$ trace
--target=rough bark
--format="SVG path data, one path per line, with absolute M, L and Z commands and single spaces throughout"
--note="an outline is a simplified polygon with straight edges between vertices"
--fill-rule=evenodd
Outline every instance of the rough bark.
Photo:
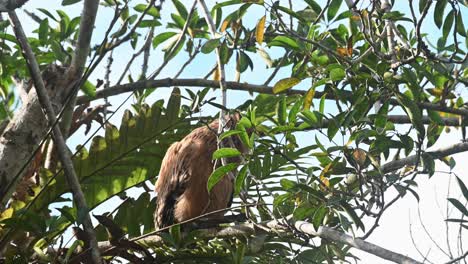
M 7 12 L 15 10 L 15 9 L 20 7 L 28 1 L 29 0 L 1 0 L 0 3 L 0 12 Z
M 0 135 L 0 211 L 4 209 L 13 192 L 17 184 L 21 179 L 30 158 L 32 158 L 34 153 L 45 136 L 47 132 L 47 122 L 39 102 L 35 88 L 29 90 L 27 99 Z M 61 108 L 63 95 L 66 94 L 67 81 L 59 78 L 63 76 L 64 70 L 55 66 L 51 66 L 43 73 L 43 77 L 46 82 L 46 86 L 49 93 L 53 105 L 56 110 Z

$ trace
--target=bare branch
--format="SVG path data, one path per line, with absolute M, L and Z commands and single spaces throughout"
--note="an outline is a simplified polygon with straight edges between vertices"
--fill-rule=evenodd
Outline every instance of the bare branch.
M 98 0 L 84 0 L 83 11 L 81 15 L 80 28 L 79 26 L 80 32 L 78 38 L 77 45 L 75 48 L 75 53 L 70 67 L 69 72 L 72 76 L 81 76 L 86 62 L 87 57 L 89 53 L 91 39 L 95 23 L 95 20 L 98 8 L 99 2 Z
M 336 242 L 339 242 L 382 258 L 388 260 L 398 263 L 402 263 L 407 264 L 414 263 L 412 264 L 422 263 L 403 255 L 386 249 L 376 245 L 357 238 L 354 238 L 346 234 L 325 226 L 320 226 L 316 232 L 313 224 L 303 221 L 296 221 L 294 225 L 295 225 L 296 229 L 304 233 L 311 235 L 316 236 Z
M 59 156 L 65 171 L 65 175 L 72 190 L 73 196 L 79 211 L 86 212 L 83 222 L 84 229 L 87 234 L 88 241 L 91 248 L 93 262 L 97 264 L 101 263 L 100 253 L 97 247 L 97 241 L 89 213 L 85 198 L 75 172 L 73 164 L 64 139 L 61 132 L 60 127 L 54 125 L 56 122 L 56 116 L 43 81 L 39 67 L 32 50 L 27 41 L 27 39 L 20 22 L 15 12 L 9 12 L 10 22 L 12 23 L 15 34 L 19 42 L 28 65 L 35 87 L 39 101 L 46 114 L 49 125 L 53 127 L 53 133 Z
M 217 88 L 221 87 L 218 81 L 199 79 L 178 79 L 164 78 L 166 79 L 148 80 L 142 80 L 137 82 L 120 85 L 117 85 L 106 90 L 99 90 L 94 98 L 90 98 L 86 96 L 81 96 L 77 99 L 79 104 L 88 102 L 110 96 L 116 95 L 127 92 L 131 92 L 137 90 L 143 90 L 149 88 L 180 86 L 205 87 Z M 272 88 L 271 86 L 250 84 L 246 83 L 230 82 L 225 82 L 229 90 L 238 90 L 250 92 L 255 92 L 265 94 L 273 94 Z M 468 117 L 468 109 L 460 108 L 451 108 L 443 105 L 426 102 L 417 102 L 418 106 L 423 109 L 433 110 L 460 115 Z M 336 98 L 333 94 L 316 91 L 314 98 L 320 98 L 326 93 L 326 99 L 336 100 Z M 299 95 L 303 95 L 308 91 L 291 89 L 286 92 L 286 94 L 291 95 L 297 94 Z M 342 94 L 349 98 L 352 98 L 352 93 L 348 91 L 341 91 Z M 399 105 L 398 101 L 392 98 L 388 100 L 391 105 Z
M 468 151 L 468 141 L 463 143 L 458 143 L 451 146 L 439 149 L 440 150 L 431 151 L 423 153 L 423 155 L 428 155 L 434 159 L 439 159 L 454 154 L 463 152 Z M 408 157 L 393 161 L 385 164 L 381 167 L 381 171 L 384 173 L 392 172 L 401 168 L 408 165 L 409 166 L 416 164 L 419 155 L 413 155 Z
M 464 254 L 458 257 L 451 260 L 451 261 L 444 263 L 446 264 L 450 264 L 457 263 L 459 261 L 468 257 L 468 252 L 467 250 Z
M 286 219 L 290 219 L 290 223 L 300 232 L 307 235 L 317 236 L 334 242 L 342 243 L 382 258 L 388 260 L 398 263 L 410 263 L 419 264 L 420 262 L 398 253 L 386 249 L 358 238 L 354 238 L 346 234 L 328 227 L 322 226 L 316 231 L 312 224 L 304 221 L 293 221 L 289 215 Z M 287 220 L 275 220 L 261 224 L 240 224 L 220 229 L 202 229 L 198 230 L 198 237 L 206 239 L 217 237 L 234 237 L 251 235 L 255 235 L 259 232 L 263 232 L 268 231 L 272 233 L 285 232 Z M 143 237 L 137 240 L 133 240 L 147 245 L 158 246 L 162 245 L 164 242 L 162 238 L 158 235 L 152 235 Z M 99 243 L 101 250 L 110 252 L 109 251 L 113 247 L 107 242 Z M 263 228 L 255 228 L 260 226 Z

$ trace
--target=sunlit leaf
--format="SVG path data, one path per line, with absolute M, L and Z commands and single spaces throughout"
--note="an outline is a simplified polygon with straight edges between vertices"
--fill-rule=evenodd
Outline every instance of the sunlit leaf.
M 240 151 L 234 148 L 219 148 L 221 149 L 217 149 L 213 154 L 213 157 L 211 158 L 216 159 L 227 158 L 236 157 L 241 155 Z
M 236 168 L 237 168 L 238 165 L 234 163 L 229 163 L 229 164 L 222 166 L 216 169 L 210 176 L 207 183 L 207 188 L 209 192 L 210 192 L 215 185 L 225 176 L 230 172 Z
M 282 92 L 291 88 L 300 83 L 302 81 L 298 78 L 292 77 L 288 78 L 286 78 L 282 79 L 275 84 L 273 88 L 273 93 L 277 94 L 278 93 Z
M 263 16 L 258 22 L 256 28 L 256 38 L 258 44 L 259 42 L 260 46 L 263 42 L 264 36 L 265 24 L 266 20 L 266 16 Z

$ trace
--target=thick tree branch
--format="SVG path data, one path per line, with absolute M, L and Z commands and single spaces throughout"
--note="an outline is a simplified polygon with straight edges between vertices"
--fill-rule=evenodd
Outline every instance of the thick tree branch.
M 403 255 L 386 249 L 358 238 L 354 238 L 346 234 L 325 226 L 320 226 L 316 232 L 313 224 L 303 221 L 295 221 L 294 226 L 301 232 L 314 236 L 318 236 L 324 239 L 330 240 L 334 242 L 339 242 L 361 250 L 379 257 L 396 263 L 411 264 L 417 264 L 422 263 Z
M 15 9 L 20 7 L 25 4 L 28 0 L 1 0 L 0 3 L 0 12 L 7 12 L 15 10 Z
M 403 255 L 386 249 L 358 238 L 354 238 L 344 233 L 328 227 L 322 226 L 316 231 L 311 223 L 303 221 L 293 221 L 290 217 L 286 217 L 292 225 L 300 232 L 307 235 L 316 236 L 334 242 L 342 243 L 382 258 L 388 260 L 398 263 L 418 264 L 419 262 Z M 224 228 L 219 228 L 201 229 L 197 230 L 199 239 L 209 239 L 217 237 L 240 237 L 265 233 L 274 234 L 287 232 L 286 221 L 278 220 L 274 220 L 269 222 L 261 224 L 243 223 Z M 138 240 L 138 243 L 155 247 L 163 245 L 165 241 L 158 235 L 151 235 Z M 99 242 L 100 251 L 107 251 L 109 254 L 118 249 L 113 247 L 109 242 Z
M 98 0 L 85 0 L 84 2 L 83 11 L 81 15 L 80 27 L 77 45 L 75 48 L 75 53 L 69 70 L 69 74 L 73 76 L 80 76 L 83 72 L 84 66 L 86 62 L 87 57 L 89 53 L 91 39 L 95 23 L 95 20 L 98 8 L 99 2 Z
M 88 212 L 89 210 L 86 203 L 85 198 L 75 172 L 73 164 L 60 128 L 54 125 L 56 122 L 56 118 L 55 113 L 43 80 L 41 74 L 39 67 L 32 50 L 28 42 L 19 20 L 15 12 L 9 12 L 10 22 L 12 23 L 15 34 L 19 42 L 28 65 L 38 98 L 43 110 L 44 110 L 48 120 L 49 126 L 53 127 L 53 133 L 55 142 L 57 146 L 58 153 L 64 168 L 66 178 L 72 190 L 73 196 L 79 212 L 84 212 L 85 218 L 84 216 L 83 225 L 88 237 L 92 253 L 92 258 L 94 263 L 101 263 L 100 253 L 97 247 L 97 240 L 90 217 Z
M 117 85 L 105 90 L 99 90 L 94 98 L 90 98 L 86 96 L 80 96 L 77 103 L 80 104 L 107 97 L 127 92 L 132 92 L 136 90 L 143 90 L 149 88 L 180 86 L 220 88 L 219 81 L 200 79 L 178 79 L 164 78 L 166 79 L 146 80 L 121 85 Z M 226 86 L 231 90 L 237 90 L 267 94 L 273 94 L 272 86 L 250 84 L 248 83 L 226 82 Z M 468 109 L 462 108 L 451 108 L 443 105 L 426 102 L 417 102 L 418 106 L 423 109 L 433 110 L 460 115 L 467 116 L 468 118 Z M 308 91 L 304 90 L 289 89 L 286 94 L 291 95 L 296 94 L 303 95 Z M 324 94 L 324 92 L 317 91 L 314 96 L 314 98 L 321 98 Z M 347 98 L 352 98 L 352 93 L 348 91 L 341 91 Z M 327 93 L 326 95 L 326 99 L 337 100 L 334 95 Z M 393 105 L 399 105 L 398 101 L 392 98 L 388 101 Z
M 444 157 L 458 153 L 468 151 L 468 142 L 463 142 L 465 143 L 460 143 L 433 151 L 424 152 L 423 155 L 429 155 L 431 158 L 436 159 L 444 158 Z M 413 155 L 408 157 L 397 160 L 384 164 L 381 168 L 382 173 L 388 173 L 397 170 L 406 166 L 411 166 L 416 164 L 417 160 L 420 155 Z

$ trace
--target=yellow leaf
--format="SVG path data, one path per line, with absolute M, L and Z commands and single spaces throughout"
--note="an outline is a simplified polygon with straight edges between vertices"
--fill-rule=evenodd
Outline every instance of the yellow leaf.
M 220 30 L 221 32 L 225 32 L 230 23 L 231 22 L 227 19 L 225 19 L 222 24 Z
M 10 207 L 11 208 L 9 208 L 5 210 L 1 213 L 0 214 L 0 219 L 7 219 L 12 217 L 13 215 L 14 209 Z
M 275 84 L 273 88 L 273 93 L 276 94 L 291 88 L 301 82 L 301 80 L 297 78 L 293 77 L 289 78 L 286 78 L 282 79 Z
M 367 154 L 364 150 L 357 148 L 356 148 L 353 153 L 353 157 L 358 164 L 359 166 L 363 167 L 365 164 L 367 156 Z
M 348 56 L 348 52 L 347 48 L 338 47 L 336 51 L 337 51 L 337 53 L 341 56 L 346 57 Z
M 327 177 L 328 174 L 331 168 L 333 163 L 329 163 L 329 164 L 325 166 L 320 175 L 320 179 L 324 185 L 328 187 L 330 186 L 329 181 Z
M 315 93 L 315 87 L 313 87 L 309 89 L 305 96 L 303 107 L 304 111 L 305 110 L 311 109 L 310 108 L 312 104 L 312 101 L 314 97 Z
M 428 88 L 427 91 L 428 92 L 432 95 L 438 97 L 442 96 L 444 91 L 443 90 L 442 88 Z
M 257 43 L 261 45 L 263 43 L 265 27 L 266 18 L 265 14 L 259 21 L 257 24 L 256 31 L 255 36 L 256 34 L 256 37 Z
M 220 72 L 218 67 L 217 67 L 213 74 L 213 80 L 218 81 L 220 80 Z
M 350 36 L 347 41 L 347 54 L 348 56 L 352 56 L 353 52 L 353 36 Z
M 330 187 L 330 184 L 328 178 L 327 178 L 324 176 L 320 176 L 320 179 L 325 186 Z
M 365 18 L 369 17 L 368 16 L 368 11 L 365 9 L 361 11 L 361 13 L 364 17 Z

